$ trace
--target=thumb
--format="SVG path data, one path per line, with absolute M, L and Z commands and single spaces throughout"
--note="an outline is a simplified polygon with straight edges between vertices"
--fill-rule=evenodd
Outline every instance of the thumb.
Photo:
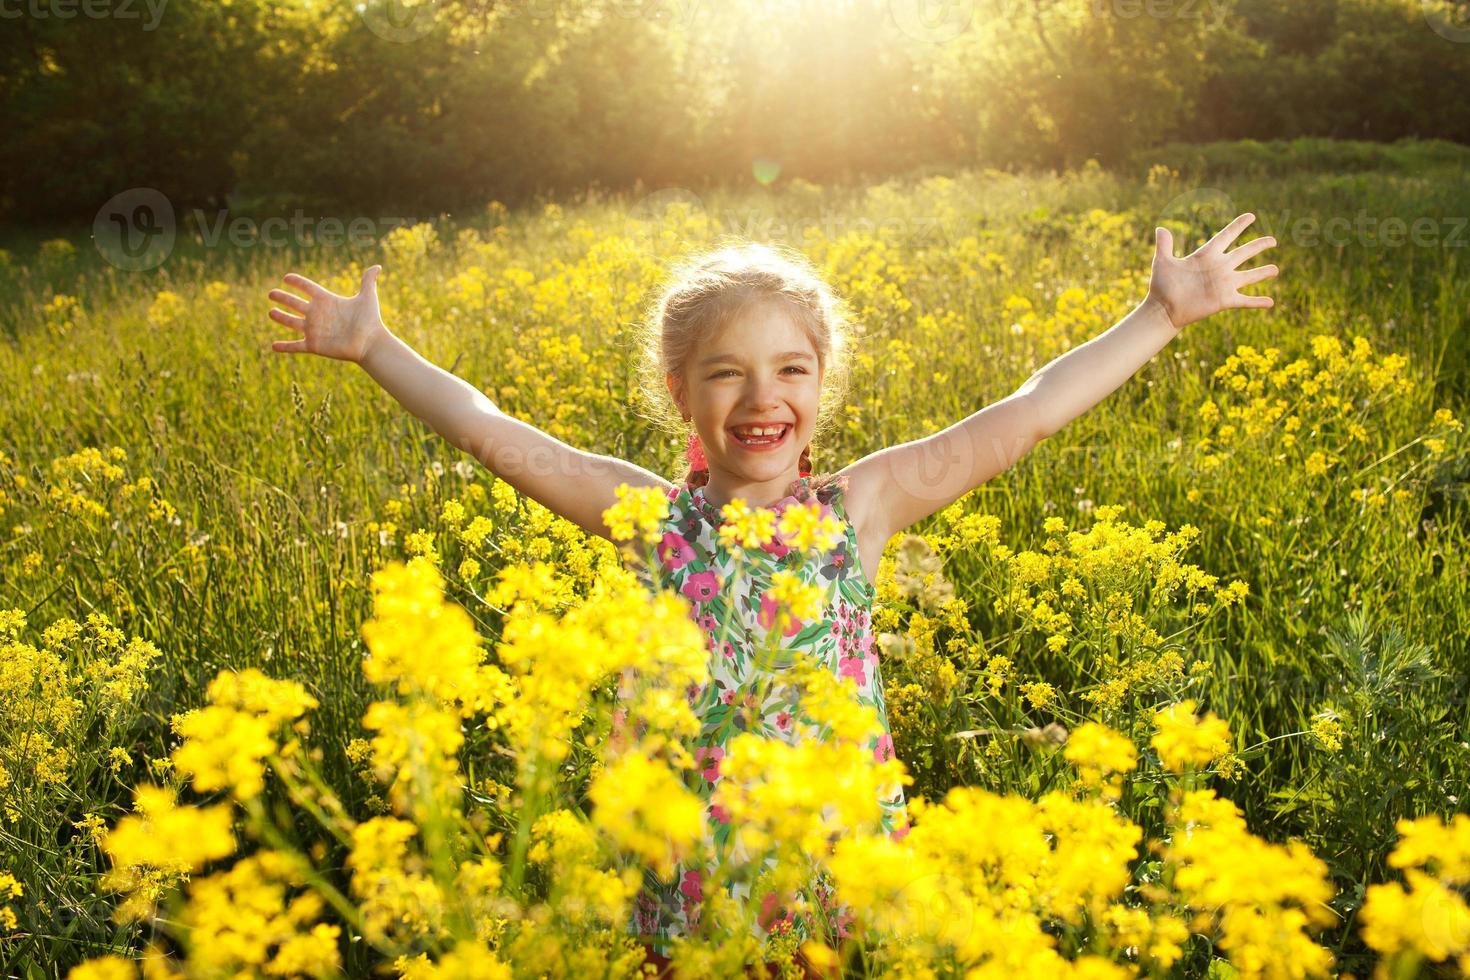
M 1166 228 L 1160 226 L 1156 228 L 1156 255 L 1160 257 L 1167 257 L 1172 258 L 1174 254 L 1173 247 L 1172 233 Z
M 382 269 L 381 265 L 376 264 L 366 269 L 363 275 L 361 283 L 360 291 L 375 291 L 376 283 L 378 277 Z

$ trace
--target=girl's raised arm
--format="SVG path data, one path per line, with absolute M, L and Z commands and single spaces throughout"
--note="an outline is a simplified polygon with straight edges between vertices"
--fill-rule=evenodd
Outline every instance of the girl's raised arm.
M 300 275 L 289 273 L 282 280 L 306 295 L 306 299 L 281 289 L 270 290 L 269 297 L 300 315 L 273 308 L 268 316 L 304 335 L 298 340 L 273 342 L 273 350 L 285 353 L 311 353 L 357 363 L 405 408 L 462 451 L 469 452 L 500 478 L 557 514 L 589 532 L 612 540 L 601 513 L 617 502 L 616 487 L 624 482 L 635 487 L 656 485 L 667 492 L 673 485 L 655 474 L 623 460 L 576 449 L 529 424 L 505 414 L 474 386 L 425 360 L 391 332 L 382 321 L 375 285 L 381 266 L 366 269 L 357 295 L 343 297 Z
M 1239 216 L 1192 254 L 1182 259 L 1174 258 L 1172 236 L 1166 228 L 1157 229 L 1150 288 L 1145 299 L 1109 330 L 1059 356 L 1032 375 L 1016 392 L 933 435 L 878 451 L 846 467 L 849 512 L 865 536 L 882 543 L 914 523 L 938 511 L 1011 466 L 1036 445 L 1103 400 L 1160 351 L 1186 325 L 1228 308 L 1270 308 L 1271 297 L 1241 294 L 1239 289 L 1279 274 L 1275 264 L 1239 271 L 1238 265 L 1277 243 L 1271 237 L 1258 238 L 1227 254 L 1226 249 L 1255 218 L 1249 213 Z

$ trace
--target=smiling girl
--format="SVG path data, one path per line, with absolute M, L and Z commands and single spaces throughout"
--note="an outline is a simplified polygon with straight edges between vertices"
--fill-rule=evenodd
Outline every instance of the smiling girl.
M 381 266 L 366 269 L 357 295 L 346 298 L 292 272 L 283 281 L 303 295 L 273 288 L 270 317 L 303 335 L 272 345 L 277 352 L 305 352 L 356 362 L 408 410 L 520 491 L 591 533 L 613 539 L 602 513 L 618 502 L 618 486 L 658 487 L 672 504 L 658 543 L 657 583 L 689 598 L 692 616 L 709 634 L 711 681 L 690 700 L 704 727 L 692 751 L 701 767 L 695 778 L 712 838 L 729 837 L 727 815 L 710 798 L 718 784 L 732 703 L 748 709 L 747 726 L 771 738 L 800 738 L 796 707 L 769 683 L 772 668 L 752 655 L 771 630 L 780 629 L 783 648 L 807 653 L 851 684 L 852 696 L 876 709 L 883 728 L 870 747 L 879 762 L 893 755 L 872 628 L 873 574 L 888 539 L 992 479 L 1122 385 L 1187 325 L 1229 308 L 1270 308 L 1270 297 L 1243 295 L 1240 289 L 1278 274 L 1274 264 L 1242 271 L 1240 265 L 1276 243 L 1267 236 L 1227 250 L 1255 217 L 1243 213 L 1188 257 L 1175 258 L 1170 231 L 1158 228 L 1148 293 L 1119 323 L 1040 368 L 1012 394 L 931 435 L 875 451 L 833 473 L 813 475 L 809 447 L 843 403 L 847 326 L 840 303 L 800 252 L 749 243 L 729 246 L 691 260 L 675 273 L 650 316 L 645 393 L 659 404 L 668 422 L 688 428 L 688 472 L 676 484 L 630 462 L 577 449 L 504 412 L 468 383 L 427 362 L 389 331 L 381 317 L 375 287 Z M 837 518 L 841 534 L 821 562 L 787 562 L 787 545 L 775 534 L 750 557 L 718 532 L 730 515 L 758 506 L 781 512 L 797 502 Z M 695 929 L 710 867 L 680 867 L 670 882 L 648 873 L 630 925 L 644 938 L 652 961 L 666 966 L 672 939 Z M 790 570 L 822 593 L 819 611 L 790 623 L 775 615 L 771 593 L 775 574 Z M 902 788 L 889 786 L 880 800 L 885 830 L 898 839 L 908 830 Z M 767 900 L 759 911 L 760 926 L 805 929 L 810 923 L 778 901 Z M 728 618 L 737 628 L 716 630 Z

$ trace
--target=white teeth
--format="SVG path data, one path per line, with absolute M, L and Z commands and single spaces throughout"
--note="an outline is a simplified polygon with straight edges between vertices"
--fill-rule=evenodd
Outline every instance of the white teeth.
M 769 427 L 740 427 L 733 430 L 739 435 L 756 437 L 780 435 L 784 430 L 785 426 L 773 426 Z

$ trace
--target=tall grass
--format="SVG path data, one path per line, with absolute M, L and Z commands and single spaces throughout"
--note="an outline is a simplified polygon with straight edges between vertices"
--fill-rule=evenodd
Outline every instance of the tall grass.
M 1154 225 L 1167 220 L 1190 251 L 1232 216 L 1209 206 L 1223 196 L 1279 240 L 1274 310 L 1226 312 L 1189 327 L 1129 384 L 961 503 L 960 512 L 996 518 L 994 541 L 945 544 L 958 513 L 919 524 L 965 608 L 937 606 L 894 585 L 900 539 L 891 542 L 879 587 L 897 752 L 917 778 L 911 793 L 936 798 L 956 784 L 1032 795 L 1057 778 L 1061 763 L 1030 747 L 1041 726 L 1100 718 L 1127 732 L 1159 701 L 1190 694 L 1229 721 L 1242 769 L 1219 784 L 1260 836 L 1304 839 L 1331 867 L 1338 924 L 1320 938 L 1351 969 L 1370 962 L 1354 925 L 1366 883 L 1385 880 L 1395 818 L 1466 810 L 1469 589 L 1465 573 L 1467 465 L 1462 438 L 1435 410 L 1467 415 L 1467 230 L 1451 231 L 1470 206 L 1461 168 L 1433 148 L 1389 169 L 1308 166 L 1249 147 L 1230 151 L 1265 163 L 1192 180 L 1168 168 L 1026 176 L 987 172 L 855 188 L 704 189 L 650 223 L 625 199 L 590 199 L 418 224 L 365 249 L 208 247 L 187 237 L 158 270 L 128 274 L 55 242 L 17 249 L 1 267 L 0 609 L 22 609 L 34 627 L 96 613 L 159 651 L 127 717 L 77 736 L 64 785 L 11 784 L 0 862 L 29 884 L 8 959 L 46 977 L 117 939 L 93 877 L 105 863 L 86 832 L 88 814 L 111 823 L 130 806 L 129 787 L 168 767 L 171 715 L 200 705 L 216 672 L 252 668 L 299 681 L 317 701 L 311 740 L 347 811 L 368 813 L 379 791 L 357 776 L 348 750 L 372 694 L 360 671 L 371 570 L 409 550 L 408 531 L 437 529 L 442 502 L 493 482 L 347 364 L 271 354 L 266 292 L 290 269 L 351 293 L 365 265 L 382 261 L 385 320 L 416 349 L 479 386 L 504 409 L 572 443 L 676 476 L 678 440 L 638 417 L 630 331 L 670 262 L 729 231 L 759 235 L 768 218 L 824 268 L 861 327 L 847 412 L 813 450 L 818 472 L 938 429 L 1006 395 L 1047 360 L 1106 328 L 1144 296 Z M 1243 603 L 1191 619 L 1136 584 L 1122 591 L 1176 629 L 1162 646 L 1100 631 L 1057 649 L 1025 614 L 999 602 L 1016 584 L 1003 551 L 1048 553 L 1047 517 L 1081 532 L 1110 504 L 1130 523 L 1199 528 L 1185 561 L 1249 588 Z M 1291 222 L 1358 215 L 1434 221 L 1437 242 L 1312 244 Z M 522 499 L 481 554 L 485 578 L 535 549 L 548 530 Z M 481 584 L 451 577 L 449 588 L 492 641 L 503 627 Z M 1124 668 L 1172 648 L 1198 670 L 1149 680 Z M 1334 376 L 1314 395 L 1270 375 L 1298 358 Z M 1292 401 L 1282 417 L 1252 416 L 1250 378 Z M 88 447 L 122 449 L 111 476 L 98 463 L 52 464 Z M 1127 675 L 1128 691 L 1110 701 L 1084 697 Z M 1024 698 L 1020 684 L 1049 682 L 1056 699 Z M 80 495 L 107 509 L 101 520 L 66 504 Z M 1342 725 L 1342 748 L 1329 749 L 1323 719 Z

